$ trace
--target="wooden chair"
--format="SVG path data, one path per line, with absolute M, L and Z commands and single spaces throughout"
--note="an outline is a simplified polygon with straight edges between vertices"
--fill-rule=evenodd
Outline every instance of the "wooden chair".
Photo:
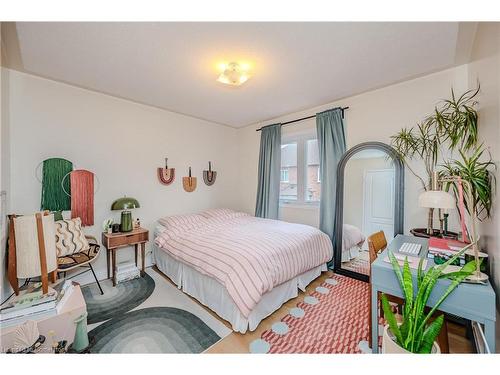
M 379 231 L 369 236 L 367 239 L 369 251 L 370 265 L 377 259 L 379 253 L 383 251 L 387 246 L 387 241 L 383 231 Z M 442 353 L 449 353 L 449 346 L 447 324 L 445 319 L 439 336 L 438 337 L 438 341 Z M 371 312 L 372 307 L 371 290 L 371 285 L 370 288 L 369 317 L 368 315 L 369 323 L 369 346 L 372 347 L 372 335 Z M 405 300 L 399 297 L 388 295 L 386 295 L 389 302 L 398 306 L 402 306 L 404 304 Z M 439 314 L 437 311 L 432 318 L 435 319 Z M 381 315 L 383 318 L 383 311 L 381 308 Z M 378 302 L 380 299 L 380 294 L 377 299 Z M 370 275 L 371 273 L 371 266 L 370 268 Z M 371 284 L 371 277 L 370 282 Z

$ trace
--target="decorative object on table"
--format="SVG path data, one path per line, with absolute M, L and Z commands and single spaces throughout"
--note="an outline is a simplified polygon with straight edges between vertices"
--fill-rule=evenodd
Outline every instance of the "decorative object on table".
M 400 158 L 408 169 L 420 182 L 424 191 L 432 190 L 432 177 L 437 169 L 438 161 L 447 158 L 450 152 L 458 150 L 465 153 L 471 151 L 476 147 L 478 140 L 478 115 L 476 109 L 478 103 L 476 99 L 480 88 L 470 90 L 457 97 L 452 89 L 452 99 L 442 101 L 440 106 L 436 107 L 433 113 L 426 118 L 414 128 L 405 128 L 391 137 L 391 144 L 397 151 Z M 428 176 L 423 177 L 416 173 L 411 161 L 422 160 Z
M 157 173 L 159 181 L 164 185 L 169 185 L 174 182 L 175 178 L 175 168 L 169 168 L 168 165 L 168 158 L 165 158 L 165 168 L 161 168 L 161 167 L 157 168 Z
M 215 182 L 217 176 L 217 172 L 216 171 L 212 171 L 211 164 L 210 160 L 209 162 L 209 169 L 203 171 L 203 177 L 204 183 L 208 186 L 212 186 Z
M 95 237 L 84 234 L 81 228 L 79 218 L 75 219 L 60 221 L 56 222 L 57 243 L 58 253 L 57 262 L 58 264 L 57 271 L 65 274 L 69 271 L 82 267 L 87 268 L 92 274 L 102 294 L 104 294 L 93 268 L 92 264 L 98 257 L 100 250 L 100 245 Z
M 432 189 L 425 191 L 419 195 L 418 202 L 420 207 L 428 208 L 428 220 L 427 233 L 430 235 L 434 235 L 433 222 L 434 209 L 444 210 L 448 210 L 456 208 L 456 203 L 454 197 L 447 192 L 443 191 L 439 188 L 439 180 L 437 172 L 435 172 L 432 179 Z M 440 234 L 443 235 L 443 229 L 441 226 L 440 230 Z
M 41 276 L 42 290 L 43 294 L 48 294 L 48 275 L 51 274 L 51 281 L 55 282 L 57 278 L 56 269 L 57 268 L 55 235 L 54 216 L 46 212 L 23 216 L 9 215 L 10 224 L 9 229 L 8 252 L 8 279 L 16 295 L 19 294 L 18 278 L 26 279 Z
M 102 228 L 104 232 L 112 233 L 112 227 L 114 220 L 111 218 L 109 218 L 103 221 L 103 223 Z
M 69 180 L 66 180 L 63 185 L 63 178 L 73 170 L 73 164 L 72 162 L 62 158 L 51 158 L 45 160 L 37 166 L 36 171 L 37 179 L 42 183 L 41 204 L 41 210 L 58 211 L 71 210 L 71 203 L 69 195 L 64 192 L 66 191 L 70 194 L 71 189 Z M 39 167 L 42 164 L 42 175 L 41 182 L 38 175 Z
M 133 230 L 132 216 L 131 209 L 140 208 L 139 202 L 134 198 L 124 196 L 123 198 L 119 198 L 112 203 L 111 210 L 122 210 L 121 214 L 120 231 L 123 232 L 129 232 Z
M 87 312 L 79 316 L 74 322 L 76 324 L 76 328 L 73 343 L 69 346 L 68 351 L 70 353 L 89 353 L 90 348 L 90 344 L 87 329 Z
M 458 285 L 474 272 L 476 266 L 474 261 L 467 263 L 456 272 L 444 273 L 445 269 L 472 246 L 472 243 L 463 248 L 453 257 L 443 264 L 433 266 L 424 272 L 423 262 L 424 258 L 420 260 L 417 273 L 417 290 L 415 290 L 407 257 L 402 268 L 391 250 L 388 255 L 398 280 L 404 296 L 403 317 L 401 324 L 399 324 L 386 295 L 382 294 L 382 307 L 388 324 L 383 331 L 382 353 L 418 353 L 427 354 L 440 352 L 436 340 L 441 330 L 445 317 L 441 315 L 431 321 L 434 314 L 445 300 Z M 444 277 L 450 279 L 451 283 L 444 293 L 427 313 L 424 308 L 438 279 Z
M 188 177 L 183 177 L 183 187 L 186 192 L 192 192 L 196 189 L 197 183 L 197 179 L 196 177 L 192 177 L 191 167 L 189 167 Z
M 14 338 L 13 347 L 8 350 L 7 353 L 18 354 L 24 354 L 35 353 L 45 341 L 45 337 L 42 335 L 40 335 L 36 322 L 30 320 L 17 327 L 15 333 L 14 332 L 15 337 Z
M 149 231 L 143 228 L 139 228 L 127 233 L 122 233 L 112 234 L 102 233 L 102 244 L 107 248 L 107 258 L 108 280 L 112 275 L 113 282 L 113 286 L 116 286 L 117 280 L 117 272 L 116 251 L 117 251 L 128 247 L 126 245 L 130 246 L 134 245 L 135 249 L 135 264 L 138 265 L 138 255 L 139 247 L 141 250 L 141 275 L 145 276 L 145 244 L 149 239 Z
M 134 229 L 137 229 L 141 227 L 140 219 L 138 218 L 136 218 L 134 222 Z
M 116 223 L 117 224 L 113 224 L 112 227 L 112 233 L 119 233 L 120 231 L 120 224 Z
M 82 170 L 74 170 L 66 175 L 61 183 L 63 185 L 69 175 L 71 188 L 71 192 L 63 191 L 71 197 L 71 218 L 81 217 L 83 227 L 84 226 L 90 226 L 94 225 L 94 197 L 95 193 L 94 188 L 94 180 L 95 176 L 91 171 L 80 169 Z

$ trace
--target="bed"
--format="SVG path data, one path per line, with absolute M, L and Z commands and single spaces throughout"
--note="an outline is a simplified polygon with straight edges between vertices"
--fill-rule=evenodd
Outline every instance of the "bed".
M 333 250 L 329 237 L 320 231 L 309 226 L 253 217 L 247 214 L 225 209 L 212 209 L 196 214 L 172 216 L 161 219 L 155 232 L 154 251 L 155 262 L 160 271 L 166 275 L 183 291 L 208 307 L 232 325 L 233 330 L 242 333 L 255 330 L 260 321 L 279 308 L 282 304 L 298 295 L 298 290 L 304 290 L 307 285 L 327 269 L 326 262 L 332 258 Z
M 356 258 L 359 256 L 359 251 L 361 250 L 364 243 L 366 239 L 365 235 L 362 233 L 360 229 L 355 226 L 347 224 L 343 224 L 342 245 L 342 254 L 341 261 L 346 262 Z

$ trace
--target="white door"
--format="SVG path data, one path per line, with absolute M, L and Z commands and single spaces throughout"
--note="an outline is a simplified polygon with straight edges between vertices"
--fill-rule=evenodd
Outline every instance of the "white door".
M 384 231 L 387 241 L 391 240 L 394 236 L 394 185 L 395 178 L 393 169 L 384 169 L 380 170 L 367 170 L 364 174 L 363 203 L 363 233 L 367 236 L 381 230 Z

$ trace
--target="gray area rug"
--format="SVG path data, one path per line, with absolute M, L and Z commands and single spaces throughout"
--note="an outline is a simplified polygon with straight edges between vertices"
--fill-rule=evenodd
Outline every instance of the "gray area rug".
M 147 268 L 145 277 L 132 280 L 113 287 L 110 279 L 101 282 L 105 294 L 101 296 L 95 283 L 82 287 L 88 310 L 88 329 L 92 344 L 91 353 L 200 353 L 227 335 L 232 331 L 199 304 L 186 295 L 157 271 Z
M 126 282 L 117 284 L 117 286 L 113 287 L 107 283 L 103 284 L 104 295 L 101 295 L 96 283 L 90 284 L 81 288 L 87 307 L 88 316 L 87 320 L 88 324 L 102 322 L 116 316 L 120 316 L 126 312 L 131 310 L 142 304 L 153 292 L 155 288 L 155 281 L 147 274 L 143 277 L 137 278 Z
M 89 332 L 89 338 L 95 342 L 90 353 L 200 353 L 221 339 L 219 336 L 200 319 L 187 311 L 170 307 L 153 307 L 132 311 L 114 318 L 100 325 Z

